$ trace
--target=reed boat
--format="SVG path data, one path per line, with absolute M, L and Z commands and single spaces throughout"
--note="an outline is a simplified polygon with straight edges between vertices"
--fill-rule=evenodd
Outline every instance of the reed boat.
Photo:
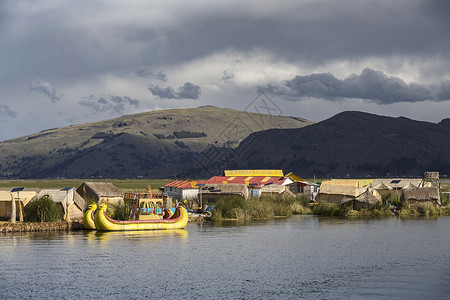
M 89 205 L 88 209 L 85 213 L 83 219 L 83 225 L 85 229 L 90 230 L 95 230 L 96 228 L 95 222 L 94 220 L 95 216 L 95 212 L 97 208 L 97 207 L 96 203 L 93 203 Z
M 188 221 L 188 215 L 186 209 L 182 207 L 177 207 L 175 213 L 170 217 L 166 219 L 135 220 L 123 221 L 114 220 L 106 215 L 107 204 L 101 204 L 95 215 L 95 222 L 97 230 L 110 231 L 144 230 L 165 230 L 182 229 L 187 225 Z

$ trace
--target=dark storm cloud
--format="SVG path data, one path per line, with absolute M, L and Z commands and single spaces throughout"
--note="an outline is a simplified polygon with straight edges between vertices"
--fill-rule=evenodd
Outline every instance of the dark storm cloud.
M 154 95 L 160 97 L 158 98 L 171 99 L 178 99 L 178 95 L 177 94 L 172 87 L 162 87 L 159 85 L 150 85 L 148 88 L 149 91 Z
M 90 1 L 73 5 L 69 2 L 56 2 L 55 8 L 26 14 L 20 9 L 0 9 L 0 13 L 9 16 L 0 21 L 0 29 L 14 28 L 13 34 L 2 34 L 0 56 L 14 58 L 3 62 L 8 74 L 0 74 L 0 81 L 15 80 L 23 75 L 20 70 L 26 70 L 33 77 L 41 75 L 44 68 L 48 76 L 82 77 L 133 68 L 144 63 L 158 69 L 228 50 L 247 51 L 262 49 L 285 61 L 316 64 L 338 59 L 356 59 L 368 57 L 401 56 L 409 55 L 450 57 L 450 40 L 448 36 L 448 5 L 445 1 L 405 0 L 343 1 L 284 1 L 271 9 L 254 2 L 243 2 L 238 14 L 235 5 L 215 5 L 208 2 L 200 2 L 192 7 L 183 4 L 179 10 L 169 5 L 142 5 L 129 9 L 127 4 Z M 162 25 L 142 13 L 156 14 L 157 10 L 168 16 Z M 127 15 L 122 13 L 127 8 Z
M 1 118 L 5 118 L 8 117 L 13 119 L 16 118 L 17 114 L 17 112 L 13 111 L 8 105 L 4 104 L 0 104 L 0 116 Z
M 79 104 L 81 106 L 89 109 L 93 113 L 110 113 L 113 115 L 119 115 L 124 114 L 126 106 L 132 106 L 136 108 L 139 108 L 140 101 L 126 96 L 122 97 L 116 96 L 98 97 L 91 95 L 91 96 L 82 98 L 85 100 L 80 101 Z
M 195 85 L 189 82 L 186 82 L 184 85 L 179 88 L 178 95 L 180 99 L 184 99 L 182 98 L 189 99 L 198 99 L 201 93 L 201 89 L 200 86 Z
M 40 93 L 50 99 L 51 102 L 54 103 L 60 101 L 63 96 L 63 94 L 57 95 L 56 91 L 54 89 L 51 84 L 43 79 L 37 78 L 31 84 L 30 90 Z
M 156 79 L 163 82 L 167 82 L 167 75 L 161 71 L 156 72 L 154 71 L 150 68 L 146 66 L 140 66 L 135 73 L 138 76 L 144 78 Z
M 264 92 L 282 97 L 292 101 L 297 101 L 307 97 L 319 98 L 332 101 L 344 98 L 354 98 L 370 100 L 379 104 L 388 104 L 398 102 L 416 102 L 429 100 L 436 101 L 441 101 L 450 100 L 450 82 L 442 82 L 440 86 L 427 86 L 414 83 L 407 84 L 401 79 L 397 77 L 388 76 L 382 72 L 369 69 L 364 69 L 360 75 L 352 75 L 342 80 L 329 73 L 314 74 L 303 76 L 296 76 L 292 80 L 288 80 L 281 84 L 269 84 L 263 87 L 258 87 L 258 92 Z
M 150 85 L 148 88 L 150 92 L 154 95 L 164 99 L 196 99 L 200 98 L 201 90 L 200 86 L 195 85 L 187 81 L 184 85 L 178 88 L 178 91 L 175 91 L 172 87 L 168 86 L 169 87 L 163 87 L 159 85 Z

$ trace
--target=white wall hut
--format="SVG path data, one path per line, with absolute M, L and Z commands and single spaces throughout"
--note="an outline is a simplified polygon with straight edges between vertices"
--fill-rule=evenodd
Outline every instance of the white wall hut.
M 33 191 L 20 191 L 18 196 L 17 192 L 12 193 L 9 191 L 0 191 L 0 220 L 10 220 L 11 216 L 12 208 L 12 198 L 14 198 L 16 203 L 16 217 L 18 220 L 23 219 L 23 208 L 36 196 L 37 192 Z M 20 202 L 18 201 L 20 197 Z
M 103 203 L 112 204 L 118 204 L 123 202 L 124 193 L 114 185 L 108 182 L 85 182 L 76 190 L 79 195 L 89 202 L 92 200 L 96 201 L 99 204 Z
M 176 180 L 167 184 L 162 187 L 163 192 L 169 196 L 180 201 L 185 200 L 190 200 L 197 197 L 199 189 L 196 185 L 199 182 L 195 181 L 181 180 Z
M 46 189 L 41 191 L 37 194 L 36 199 L 43 198 L 41 197 L 47 196 L 54 202 L 57 204 L 60 212 L 60 216 L 62 220 L 70 221 L 77 220 L 82 220 L 85 207 L 85 200 L 73 189 L 67 191 L 63 190 L 50 189 Z

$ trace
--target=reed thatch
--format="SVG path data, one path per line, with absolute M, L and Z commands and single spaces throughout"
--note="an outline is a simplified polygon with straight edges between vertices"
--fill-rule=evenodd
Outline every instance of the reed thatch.
M 406 186 L 402 187 L 402 189 L 416 188 L 419 186 L 417 186 L 412 183 L 408 183 Z
M 394 189 L 390 186 L 389 186 L 382 182 L 381 182 L 376 185 L 372 185 L 371 188 L 378 190 L 391 190 Z
M 378 203 L 382 201 L 382 198 L 380 194 L 374 189 L 367 188 L 364 188 L 360 189 L 360 193 L 361 194 L 354 198 L 348 197 L 344 198 L 341 202 L 341 204 L 347 203 L 351 201 L 353 202 L 353 209 L 358 210 L 363 208 L 367 209 Z
M 423 181 L 422 179 L 418 178 L 382 178 L 380 179 L 375 179 L 371 185 L 373 187 L 375 187 L 381 184 L 383 184 L 391 188 L 401 189 L 405 187 L 410 184 L 414 185 L 416 187 L 421 186 Z M 392 184 L 390 183 L 394 180 L 398 180 L 400 181 L 396 184 Z
M 87 201 L 93 200 L 99 203 L 110 203 L 117 204 L 123 201 L 124 193 L 114 185 L 108 182 L 85 182 L 75 191 L 80 195 Z
M 359 187 L 359 183 L 357 179 L 333 179 L 331 180 L 327 180 L 322 182 L 322 185 L 333 186 L 337 185 L 342 186 L 348 186 Z
M 342 185 L 336 184 L 338 181 L 332 180 L 330 181 L 325 181 L 321 184 L 318 195 L 317 194 L 317 199 L 319 203 L 334 203 L 339 204 L 343 201 L 350 201 L 356 197 L 360 194 L 357 180 L 352 181 L 348 180 L 344 181 L 338 180 L 342 183 L 346 182 L 352 185 Z
M 408 202 L 411 206 L 421 205 L 427 203 L 441 205 L 440 195 L 438 189 L 433 187 L 423 187 L 419 188 L 406 188 L 402 190 L 402 194 L 401 199 L 402 202 Z
M 202 190 L 202 195 L 205 195 L 206 197 L 216 195 L 220 196 L 229 195 L 239 195 L 247 199 L 249 195 L 248 189 L 246 185 L 244 184 L 206 184 Z
M 328 182 L 323 182 L 319 190 L 319 194 L 330 194 L 328 195 L 334 194 L 348 196 L 355 197 L 359 195 L 359 189 L 357 186 L 337 185 L 332 184 L 328 184 Z
M 119 196 L 123 197 L 123 192 L 119 189 L 113 184 L 108 182 L 84 182 L 77 190 L 81 189 L 85 187 L 86 187 L 93 191 L 96 195 L 103 197 L 114 197 Z
M 289 190 L 289 187 L 284 185 L 269 185 L 267 186 L 262 186 L 261 189 L 261 195 L 280 194 L 284 194 L 288 195 L 292 197 L 295 197 L 295 194 Z
M 8 191 L 0 191 L 0 219 L 8 219 L 11 217 L 12 205 L 12 198 L 13 196 L 16 202 L 16 207 L 18 207 L 20 215 L 20 209 L 25 207 L 37 194 L 35 191 L 22 191 L 19 193 L 20 201 L 20 205 L 19 203 L 18 196 L 17 192 L 11 193 Z
M 433 184 L 430 182 L 424 182 L 423 185 L 423 187 L 433 187 Z

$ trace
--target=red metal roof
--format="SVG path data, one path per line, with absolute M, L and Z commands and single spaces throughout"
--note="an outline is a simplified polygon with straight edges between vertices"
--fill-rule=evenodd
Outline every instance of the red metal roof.
M 255 176 L 215 176 L 206 181 L 206 184 L 219 184 L 223 183 L 232 184 L 246 184 L 247 186 L 250 184 L 258 184 L 255 186 L 262 186 L 271 183 L 275 185 L 282 185 L 287 178 L 283 177 L 275 177 Z
M 163 186 L 164 187 L 174 187 L 183 189 L 186 188 L 192 189 L 193 188 L 197 188 L 199 187 L 195 185 L 201 183 L 205 183 L 205 181 L 197 181 L 179 180 L 175 180 Z

